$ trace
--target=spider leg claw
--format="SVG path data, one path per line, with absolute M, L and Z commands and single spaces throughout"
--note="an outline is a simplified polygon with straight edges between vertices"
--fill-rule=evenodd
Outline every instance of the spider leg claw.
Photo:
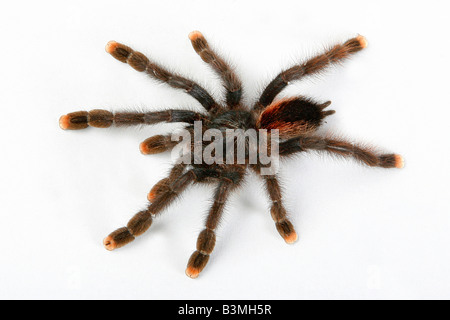
M 125 227 L 118 229 L 106 237 L 103 241 L 103 243 L 105 247 L 108 251 L 112 251 L 121 247 L 122 247 L 131 242 L 135 239 L 134 237 L 126 227 Z
M 360 45 L 362 48 L 366 48 L 368 46 L 368 42 L 366 38 L 364 36 L 360 35 L 359 34 L 356 38 L 356 40 L 358 40 L 360 44 Z
M 395 167 L 400 169 L 404 168 L 405 163 L 404 158 L 400 155 L 396 154 L 394 155 L 395 161 Z
M 276 227 L 279 233 L 286 243 L 291 244 L 292 244 L 298 240 L 298 236 L 291 222 L 285 218 L 280 221 L 276 222 Z
M 59 120 L 59 124 L 62 130 L 76 130 L 83 129 L 88 127 L 88 112 L 84 111 L 80 111 L 76 112 L 70 113 L 69 114 L 61 116 Z
M 112 250 L 116 249 L 117 245 L 114 240 L 110 235 L 103 240 L 104 247 L 109 251 L 114 251 Z
M 162 135 L 157 135 L 149 138 L 144 141 L 140 144 L 140 152 L 145 155 L 156 154 L 164 152 L 170 149 L 173 145 L 171 142 L 170 137 L 169 137 Z
M 401 155 L 397 154 L 387 154 L 379 156 L 379 165 L 380 167 L 389 168 L 396 168 L 401 169 L 403 168 L 405 163 L 404 159 Z
M 284 239 L 287 244 L 291 244 L 295 243 L 298 239 L 298 236 L 296 232 L 294 231 L 290 234 L 285 236 Z
M 191 278 L 194 279 L 198 277 L 200 273 L 205 267 L 209 260 L 209 255 L 201 253 L 202 252 L 196 251 L 191 255 L 191 256 L 189 260 L 188 265 L 186 269 L 186 275 Z
M 191 41 L 195 41 L 199 38 L 202 38 L 203 36 L 201 32 L 196 30 L 191 32 L 190 32 L 188 36 Z
M 186 275 L 191 278 L 194 279 L 198 277 L 200 273 L 200 270 L 196 268 L 190 267 L 189 266 L 186 270 Z
M 112 53 L 113 53 L 119 44 L 115 41 L 109 41 L 105 47 L 106 52 L 111 54 Z

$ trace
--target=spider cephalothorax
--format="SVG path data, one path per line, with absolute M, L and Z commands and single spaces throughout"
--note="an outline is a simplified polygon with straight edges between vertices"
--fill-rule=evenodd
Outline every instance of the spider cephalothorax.
M 194 98 L 206 109 L 206 113 L 175 109 L 153 112 L 120 112 L 114 113 L 104 110 L 80 111 L 67 114 L 60 118 L 61 129 L 83 129 L 89 126 L 103 128 L 113 126 L 148 125 L 161 122 L 184 123 L 187 132 L 194 133 L 196 123 L 202 125 L 201 134 L 212 129 L 222 133 L 231 130 L 265 130 L 270 135 L 279 135 L 278 156 L 282 158 L 293 154 L 311 150 L 322 151 L 345 157 L 351 157 L 369 166 L 389 168 L 403 168 L 403 158 L 395 154 L 382 154 L 373 149 L 348 142 L 342 139 L 322 136 L 315 133 L 325 117 L 334 113 L 334 110 L 324 110 L 331 102 L 318 103 L 304 97 L 297 97 L 275 100 L 276 96 L 291 82 L 321 71 L 333 63 L 338 63 L 366 47 L 367 43 L 364 37 L 359 36 L 332 47 L 326 52 L 282 72 L 270 82 L 257 102 L 252 106 L 246 106 L 241 103 L 242 89 L 241 82 L 232 69 L 210 47 L 201 33 L 195 30 L 189 36 L 195 50 L 214 70 L 223 80 L 226 93 L 226 105 L 218 104 L 207 91 L 193 81 L 172 73 L 151 61 L 141 53 L 137 52 L 126 46 L 113 41 L 107 44 L 106 51 L 121 62 L 127 63 L 139 72 L 144 72 L 153 78 L 176 88 L 182 89 Z M 265 184 L 271 203 L 271 214 L 278 231 L 288 244 L 297 241 L 297 235 L 284 207 L 279 183 L 276 174 L 262 174 L 267 165 L 258 159 L 252 162 L 247 151 L 243 162 L 235 161 L 234 152 L 232 158 L 222 157 L 220 161 L 212 163 L 202 158 L 196 158 L 195 151 L 197 140 L 189 140 L 189 149 L 195 150 L 188 162 L 177 161 L 166 178 L 159 181 L 148 194 L 149 205 L 146 209 L 136 214 L 125 227 L 118 229 L 105 238 L 104 245 L 109 250 L 119 248 L 133 241 L 135 237 L 143 234 L 151 226 L 154 216 L 160 213 L 184 190 L 192 183 L 212 183 L 216 185 L 213 204 L 209 212 L 204 229 L 198 237 L 197 248 L 189 260 L 186 273 L 189 277 L 196 278 L 206 265 L 214 248 L 216 239 L 215 230 L 223 212 L 226 201 L 232 191 L 240 185 L 248 169 L 260 175 Z M 147 139 L 139 145 L 142 154 L 154 154 L 173 149 L 178 143 L 169 135 L 157 135 Z M 200 140 L 200 151 L 207 151 L 207 144 Z M 238 143 L 233 140 L 233 149 L 238 147 Z

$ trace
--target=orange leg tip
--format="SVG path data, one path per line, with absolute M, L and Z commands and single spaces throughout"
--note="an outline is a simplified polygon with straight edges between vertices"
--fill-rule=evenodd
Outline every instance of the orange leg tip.
M 190 32 L 188 36 L 191 41 L 196 41 L 198 39 L 203 37 L 202 33 L 199 31 L 193 31 L 191 32 Z
M 284 239 L 286 243 L 291 244 L 295 243 L 298 239 L 298 236 L 296 232 L 295 231 L 285 237 Z
M 70 116 L 68 115 L 62 115 L 59 120 L 59 124 L 61 128 L 61 129 L 66 130 L 70 127 Z
M 368 46 L 368 42 L 366 38 L 364 36 L 360 35 L 356 38 L 359 41 L 360 45 L 362 48 L 366 48 Z
M 116 243 L 110 235 L 103 240 L 104 247 L 109 251 L 114 251 L 112 250 L 116 249 L 117 245 Z
M 115 51 L 118 45 L 119 44 L 115 41 L 109 41 L 106 46 L 105 48 L 106 52 L 111 54 L 112 53 Z
M 400 155 L 395 155 L 395 167 L 400 169 L 403 168 L 404 168 L 405 163 L 404 158 Z
M 145 155 L 147 155 L 151 153 L 150 150 L 145 142 L 145 141 L 141 143 L 139 147 L 141 153 Z
M 200 273 L 200 270 L 198 268 L 188 267 L 187 267 L 186 271 L 186 275 L 191 278 L 194 279 L 198 277 Z

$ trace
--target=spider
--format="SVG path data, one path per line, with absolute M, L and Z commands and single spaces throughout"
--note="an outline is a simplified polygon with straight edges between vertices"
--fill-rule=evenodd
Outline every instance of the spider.
M 181 89 L 194 98 L 203 106 L 206 112 L 172 109 L 153 112 L 119 112 L 115 113 L 105 110 L 79 111 L 63 115 L 58 122 L 63 130 L 77 130 L 89 127 L 106 128 L 112 126 L 150 125 L 162 122 L 185 124 L 185 128 L 192 131 L 195 122 L 199 120 L 206 129 L 215 128 L 224 131 L 228 129 L 255 129 L 278 130 L 279 142 L 278 152 L 281 159 L 306 151 L 321 151 L 347 158 L 352 158 L 368 166 L 388 168 L 402 168 L 404 164 L 403 158 L 397 154 L 383 154 L 370 147 L 350 142 L 340 138 L 320 135 L 316 132 L 323 122 L 324 118 L 335 113 L 335 110 L 325 110 L 332 102 L 319 103 L 307 98 L 300 96 L 276 100 L 277 95 L 292 82 L 322 71 L 334 64 L 338 64 L 367 46 L 367 41 L 363 36 L 359 35 L 341 44 L 334 45 L 324 52 L 281 72 L 269 83 L 253 106 L 245 106 L 241 100 L 243 92 L 242 83 L 231 67 L 210 46 L 202 34 L 198 30 L 188 34 L 194 49 L 203 61 L 207 63 L 222 80 L 226 93 L 226 103 L 217 103 L 207 91 L 195 82 L 169 71 L 150 60 L 141 53 L 115 41 L 110 41 L 106 46 L 106 51 L 118 60 L 147 75 L 174 88 Z M 206 220 L 205 227 L 198 237 L 196 247 L 187 264 L 186 275 L 195 279 L 206 266 L 215 246 L 216 236 L 215 231 L 222 216 L 227 199 L 242 183 L 245 175 L 250 170 L 260 175 L 271 202 L 270 212 L 279 233 L 286 243 L 292 244 L 299 238 L 289 218 L 283 203 L 279 180 L 277 174 L 261 175 L 264 165 L 259 160 L 255 163 L 250 163 L 247 158 L 245 163 L 241 164 L 226 162 L 213 164 L 176 162 L 168 175 L 153 186 L 148 195 L 148 207 L 134 215 L 125 227 L 115 230 L 104 239 L 103 243 L 106 249 L 113 250 L 121 247 L 133 241 L 149 229 L 153 220 L 189 186 L 195 183 L 207 183 L 215 185 L 213 201 Z M 178 142 L 172 141 L 171 135 L 157 135 L 147 139 L 140 144 L 140 151 L 144 154 L 154 154 L 174 149 Z

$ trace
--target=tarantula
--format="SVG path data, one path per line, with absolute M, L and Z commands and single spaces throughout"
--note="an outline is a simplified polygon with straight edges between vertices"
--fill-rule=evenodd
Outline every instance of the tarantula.
M 76 130 L 91 127 L 105 128 L 113 126 L 149 125 L 162 122 L 173 123 L 184 123 L 186 129 L 192 131 L 196 121 L 200 121 L 206 129 L 215 128 L 224 131 L 228 129 L 267 129 L 270 133 L 277 129 L 280 141 L 278 151 L 281 158 L 298 153 L 311 150 L 321 151 L 340 156 L 353 158 L 368 166 L 390 168 L 402 168 L 404 163 L 402 156 L 395 154 L 382 154 L 372 148 L 352 143 L 339 138 L 317 135 L 316 131 L 321 125 L 325 117 L 334 114 L 333 110 L 324 110 L 331 102 L 319 103 L 301 96 L 276 100 L 276 96 L 291 82 L 319 72 L 333 64 L 339 63 L 367 46 L 367 40 L 360 35 L 341 44 L 334 45 L 323 53 L 283 71 L 272 80 L 263 91 L 258 101 L 251 107 L 244 106 L 241 100 L 243 92 L 241 80 L 226 62 L 210 48 L 209 44 L 200 32 L 195 31 L 188 34 L 196 53 L 222 78 L 226 94 L 226 105 L 217 103 L 207 91 L 195 82 L 167 70 L 150 60 L 141 53 L 115 41 L 110 41 L 106 47 L 106 51 L 118 60 L 149 76 L 174 88 L 181 89 L 194 98 L 206 109 L 206 113 L 173 109 L 154 112 L 120 112 L 114 113 L 104 110 L 81 111 L 70 113 L 61 117 L 59 122 L 62 129 Z M 155 216 L 159 214 L 192 183 L 212 183 L 216 185 L 213 204 L 209 211 L 204 229 L 197 238 L 197 250 L 189 258 L 186 273 L 189 277 L 196 278 L 206 265 L 214 248 L 216 240 L 215 231 L 223 212 L 226 201 L 231 193 L 241 184 L 248 168 L 261 176 L 271 201 L 270 212 L 280 236 L 288 243 L 294 243 L 298 237 L 283 205 L 281 190 L 277 174 L 262 175 L 261 170 L 265 167 L 259 160 L 255 163 L 250 163 L 247 158 L 244 164 L 236 164 L 226 160 L 222 163 L 208 164 L 203 161 L 190 164 L 178 162 L 174 165 L 167 177 L 159 181 L 148 194 L 149 205 L 146 209 L 135 214 L 125 227 L 119 228 L 104 239 L 104 246 L 109 250 L 117 249 L 129 243 L 149 229 Z M 179 143 L 171 140 L 170 135 L 157 135 L 147 139 L 140 144 L 140 151 L 144 154 L 155 154 L 173 149 Z M 196 142 L 192 141 L 192 149 Z

